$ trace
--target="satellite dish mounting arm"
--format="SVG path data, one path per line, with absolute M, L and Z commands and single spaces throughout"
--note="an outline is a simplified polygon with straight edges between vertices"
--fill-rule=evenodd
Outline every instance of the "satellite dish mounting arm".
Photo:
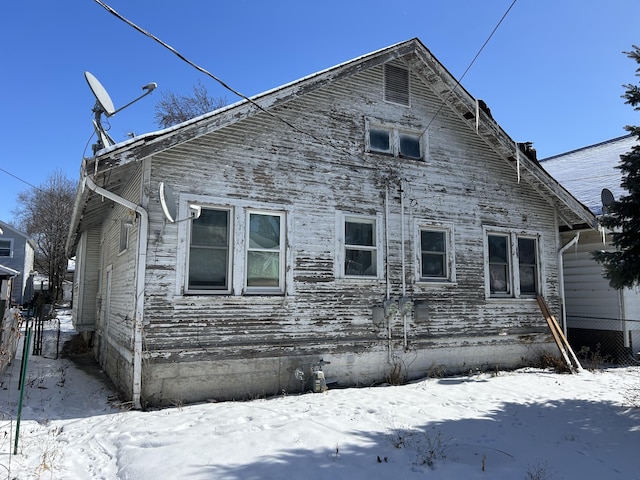
M 152 93 L 152 92 L 157 86 L 156 82 L 152 82 L 142 87 L 142 89 L 147 91 L 145 93 L 131 101 L 125 105 L 117 109 L 111 113 L 104 112 L 107 117 L 112 116 L 121 111 L 148 95 Z

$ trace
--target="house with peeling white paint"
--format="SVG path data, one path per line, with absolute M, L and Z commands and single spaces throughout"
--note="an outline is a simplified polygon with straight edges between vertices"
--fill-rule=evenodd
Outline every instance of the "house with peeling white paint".
M 428 375 L 537 364 L 544 353 L 558 353 L 535 298 L 542 294 L 556 315 L 560 310 L 560 228 L 596 228 L 596 216 L 541 168 L 531 148 L 507 136 L 483 103 L 468 93 L 417 38 L 362 56 L 164 130 L 153 132 L 104 148 L 83 161 L 68 245 L 69 255 L 76 254 L 73 313 L 75 325 L 89 343 L 104 370 L 137 407 L 214 399 L 225 400 L 324 389 L 325 385 L 354 386 L 403 381 Z

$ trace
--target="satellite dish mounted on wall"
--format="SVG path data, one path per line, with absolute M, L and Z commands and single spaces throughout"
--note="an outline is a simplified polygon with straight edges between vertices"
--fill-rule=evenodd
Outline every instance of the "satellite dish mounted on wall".
M 615 201 L 614 195 L 612 193 L 609 189 L 605 188 L 603 188 L 601 194 L 602 210 L 604 214 L 608 214 L 609 212 L 609 208 Z
M 121 107 L 116 109 L 111 98 L 106 90 L 93 74 L 85 70 L 84 75 L 90 88 L 96 99 L 96 103 L 92 110 L 95 115 L 93 123 L 98 139 L 98 143 L 92 147 L 94 155 L 98 150 L 115 144 L 112 138 L 108 135 L 101 122 L 101 115 L 103 114 L 107 117 L 113 116 L 120 111 L 124 109 L 151 93 L 158 85 L 152 82 L 142 87 L 145 93 Z
M 201 208 L 199 205 L 191 204 L 189 206 L 190 212 L 190 216 L 186 218 L 178 220 L 176 219 L 177 213 L 176 198 L 172 188 L 163 182 L 160 182 L 159 187 L 159 198 L 166 220 L 171 223 L 182 222 L 180 221 L 199 219 L 201 212 Z

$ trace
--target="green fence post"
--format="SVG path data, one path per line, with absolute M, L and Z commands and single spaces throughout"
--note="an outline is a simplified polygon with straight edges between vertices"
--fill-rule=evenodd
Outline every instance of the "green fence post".
M 27 331 L 26 339 L 25 344 L 26 347 L 23 353 L 23 366 L 21 374 L 20 382 L 23 387 L 20 391 L 19 403 L 18 408 L 16 427 L 16 432 L 14 446 L 14 455 L 17 455 L 19 435 L 22 408 L 25 388 L 24 387 L 24 383 L 26 375 L 29 352 L 30 340 L 31 342 L 32 329 L 30 326 Z

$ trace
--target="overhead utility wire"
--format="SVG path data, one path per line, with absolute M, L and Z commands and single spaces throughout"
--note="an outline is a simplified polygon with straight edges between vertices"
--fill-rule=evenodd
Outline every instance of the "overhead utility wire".
M 478 51 L 459 79 L 456 82 L 456 84 L 452 90 L 448 94 L 435 114 L 427 126 L 422 133 L 426 132 L 438 116 L 457 87 L 458 88 L 461 84 L 462 80 L 466 75 L 474 64 L 497 30 L 505 19 L 517 1 L 518 0 L 513 0 L 513 1 L 495 26 L 490 34 Z
M 37 190 L 43 191 L 42 189 L 15 175 L 0 167 L 0 171 L 1 171 L 14 178 L 21 182 L 22 182 Z
M 350 151 L 344 150 L 309 132 L 301 129 L 285 119 L 266 109 L 256 102 L 230 86 L 213 74 L 190 60 L 166 43 L 154 35 L 140 27 L 123 16 L 101 0 L 95 0 L 99 5 L 122 21 L 146 36 L 152 39 L 173 53 L 179 58 L 202 73 L 208 76 L 217 82 L 223 87 L 239 97 L 255 106 L 259 110 L 284 123 L 295 131 L 303 134 L 313 139 L 321 144 L 325 144 L 350 156 L 353 155 Z M 491 39 L 517 1 L 513 1 L 505 12 L 463 73 L 445 99 L 423 132 L 426 132 L 438 116 L 457 87 L 460 87 L 461 82 Z
M 202 73 L 208 76 L 217 82 L 223 87 L 239 97 L 252 104 L 259 110 L 284 123 L 291 128 L 299 133 L 306 135 L 315 140 L 321 144 L 327 143 L 311 133 L 301 129 L 285 119 L 266 109 L 255 101 L 233 88 L 216 76 L 207 70 L 193 62 L 180 53 L 175 49 L 151 33 L 145 30 L 123 16 L 101 0 L 94 1 L 122 21 L 146 36 L 152 39 L 177 56 L 182 60 Z M 331 145 L 334 148 L 339 149 L 337 146 Z

